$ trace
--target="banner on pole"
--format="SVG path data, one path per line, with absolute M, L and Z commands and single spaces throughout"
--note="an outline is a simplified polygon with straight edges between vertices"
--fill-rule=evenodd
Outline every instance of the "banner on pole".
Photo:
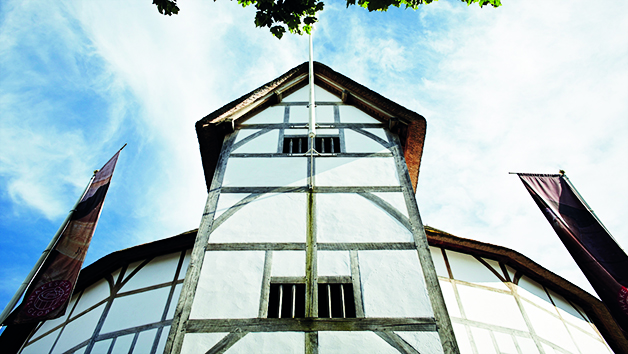
M 30 284 L 21 303 L 7 320 L 7 324 L 20 324 L 40 321 L 57 318 L 64 314 L 75 285 L 93 235 L 120 151 L 119 151 L 94 175 L 90 185 L 73 212 L 67 225 L 56 244 Z
M 613 317 L 624 332 L 628 334 L 628 257 L 580 196 L 565 175 L 559 174 L 555 175 L 525 174 L 517 173 L 519 177 L 561 240 L 610 312 Z

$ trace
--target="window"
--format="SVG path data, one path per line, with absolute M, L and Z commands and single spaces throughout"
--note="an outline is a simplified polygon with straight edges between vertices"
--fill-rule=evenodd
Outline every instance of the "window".
M 285 137 L 283 145 L 283 153 L 293 153 L 291 154 L 300 153 L 306 153 L 308 149 L 308 141 L 307 137 Z
M 323 137 L 315 137 L 315 143 L 316 151 L 320 153 L 340 153 L 340 141 L 339 137 L 335 136 L 331 136 Z
M 319 136 L 315 138 L 315 148 L 318 153 L 341 153 L 340 144 L 340 138 L 337 136 Z M 304 136 L 284 137 L 283 148 L 283 153 L 297 154 L 302 153 L 306 153 L 308 150 L 308 137 Z
M 305 284 L 283 284 L 271 283 L 268 306 L 268 318 L 305 318 Z
M 354 300 L 353 287 L 351 283 L 318 283 L 318 318 L 356 318 L 356 313 Z
M 352 283 L 318 283 L 318 318 L 356 318 L 356 311 Z M 268 318 L 305 318 L 305 283 L 271 283 L 268 304 Z

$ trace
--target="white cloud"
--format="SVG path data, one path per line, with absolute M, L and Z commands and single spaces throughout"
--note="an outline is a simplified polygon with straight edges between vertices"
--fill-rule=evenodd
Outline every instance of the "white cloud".
M 328 3 L 315 32 L 315 59 L 427 117 L 428 125 L 418 196 L 424 222 L 457 235 L 512 247 L 580 285 L 587 285 L 516 177 L 507 175 L 508 171 L 555 172 L 563 168 L 621 244 L 628 245 L 628 228 L 623 222 L 628 191 L 620 179 L 627 171 L 628 83 L 628 6 L 621 1 L 598 6 L 582 2 L 511 3 L 496 9 L 439 1 L 414 12 L 392 9 L 387 13 L 371 13 L 359 8 L 345 9 L 343 4 Z M 118 248 L 173 235 L 197 227 L 207 195 L 193 123 L 220 107 L 308 59 L 306 37 L 287 35 L 279 42 L 265 29 L 253 28 L 254 10 L 230 1 L 182 1 L 179 16 L 161 16 L 149 1 L 71 2 L 67 4 L 26 1 L 4 3 L 0 34 L 0 141 L 0 182 L 17 213 L 35 210 L 50 219 L 60 219 L 83 187 L 94 166 L 100 166 L 122 142 L 130 142 L 121 158 L 107 203 L 111 223 L 103 222 L 96 233 L 108 232 L 90 252 L 94 259 Z

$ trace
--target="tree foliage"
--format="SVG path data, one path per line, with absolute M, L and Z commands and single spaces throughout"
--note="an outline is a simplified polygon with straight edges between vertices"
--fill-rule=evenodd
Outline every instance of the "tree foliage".
M 268 27 L 273 35 L 280 39 L 287 31 L 297 34 L 310 33 L 312 26 L 317 20 L 316 14 L 324 9 L 324 3 L 319 0 L 237 0 L 239 4 L 245 7 L 252 5 L 256 7 L 255 26 L 260 27 Z M 386 11 L 392 6 L 416 9 L 423 4 L 428 4 L 437 0 L 356 0 L 346 0 L 346 6 L 357 5 L 371 11 Z M 179 10 L 175 0 L 152 0 L 159 12 L 164 15 L 178 14 Z M 495 7 L 501 6 L 501 0 L 461 0 L 469 5 L 476 3 L 481 7 L 488 5 Z

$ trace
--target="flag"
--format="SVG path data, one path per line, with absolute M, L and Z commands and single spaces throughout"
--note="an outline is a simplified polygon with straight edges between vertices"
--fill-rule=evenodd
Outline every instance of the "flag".
M 33 279 L 26 292 L 21 305 L 12 313 L 7 322 L 13 324 L 20 324 L 40 321 L 57 318 L 64 314 L 75 285 L 98 220 L 101 210 L 120 151 L 118 151 L 101 169 L 95 173 L 90 185 L 72 213 L 70 219 L 56 244 Z
M 628 257 L 577 192 L 566 176 L 562 174 L 554 175 L 528 174 L 517 174 L 541 210 L 596 292 L 624 333 L 628 333 Z

